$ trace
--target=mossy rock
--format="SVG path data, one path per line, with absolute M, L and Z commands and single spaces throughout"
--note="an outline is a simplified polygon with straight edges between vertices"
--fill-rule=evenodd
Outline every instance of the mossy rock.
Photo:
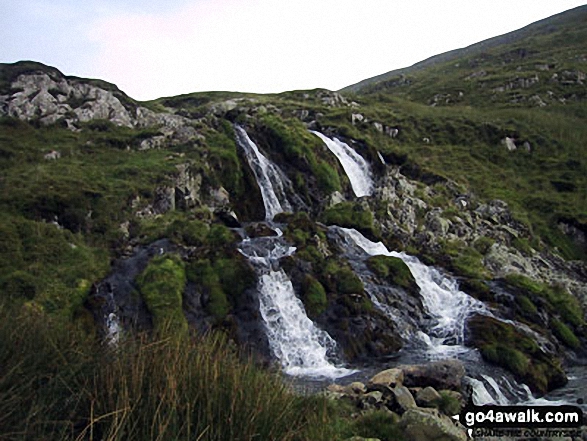
M 548 313 L 558 315 L 563 323 L 577 331 L 581 329 L 585 323 L 584 316 L 584 311 L 579 301 L 562 286 L 558 285 L 547 285 L 533 280 L 525 276 L 518 274 L 508 274 L 505 278 L 506 284 L 514 293 L 517 297 L 521 296 L 525 296 L 535 304 L 540 300 L 546 307 Z
M 359 231 L 371 240 L 379 240 L 379 234 L 374 225 L 374 218 L 372 212 L 358 203 L 348 202 L 342 202 L 325 210 L 320 217 L 321 222 L 330 225 L 335 225 L 346 228 L 353 228 Z
M 187 332 L 188 325 L 182 309 L 182 297 L 186 282 L 185 264 L 178 255 L 157 256 L 151 260 L 146 268 L 137 279 L 137 285 L 146 304 L 153 317 L 155 328 L 158 332 L 169 331 L 176 333 Z
M 316 317 L 325 311 L 328 303 L 325 289 L 319 281 L 310 275 L 305 275 L 302 285 L 302 299 L 309 317 L 312 318 Z
M 492 317 L 481 315 L 476 315 L 467 320 L 467 344 L 479 349 L 484 359 L 508 370 L 520 381 L 528 385 L 532 391 L 541 395 L 555 388 L 563 386 L 567 380 L 559 359 L 542 351 L 536 342 L 531 338 L 517 329 L 513 325 L 502 322 Z
M 367 265 L 371 271 L 385 280 L 388 284 L 399 286 L 409 291 L 418 293 L 418 286 L 408 266 L 400 258 L 388 256 L 372 256 L 367 261 Z

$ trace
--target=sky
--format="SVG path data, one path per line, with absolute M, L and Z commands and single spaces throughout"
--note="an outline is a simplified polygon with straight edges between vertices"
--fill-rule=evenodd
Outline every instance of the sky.
M 231 91 L 269 93 L 320 87 L 335 90 L 398 68 L 406 67 L 436 54 L 459 48 L 518 29 L 536 21 L 584 4 L 586 0 L 284 0 L 0 0 L 0 62 L 10 63 L 22 60 L 34 60 L 56 67 L 67 75 L 102 79 L 115 84 L 133 98 L 143 100 L 201 91 Z

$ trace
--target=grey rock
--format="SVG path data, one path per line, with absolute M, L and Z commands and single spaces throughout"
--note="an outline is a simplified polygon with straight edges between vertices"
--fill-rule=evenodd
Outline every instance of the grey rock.
M 517 148 L 514 138 L 507 137 L 502 140 L 502 144 L 505 146 L 508 151 L 515 151 Z
M 415 400 L 408 388 L 404 386 L 397 386 L 392 389 L 393 401 L 393 410 L 397 410 L 400 414 L 409 410 L 417 407 Z
M 416 395 L 416 402 L 419 407 L 436 407 L 436 404 L 441 398 L 440 394 L 432 387 L 428 386 L 420 390 Z
M 380 372 L 371 378 L 368 383 L 368 387 L 373 387 L 374 385 L 378 385 L 390 387 L 394 387 L 398 385 L 402 385 L 404 377 L 404 374 L 402 370 L 397 368 L 392 368 Z
M 414 386 L 419 387 L 431 386 L 438 390 L 447 389 L 460 391 L 465 373 L 464 365 L 459 360 L 453 359 L 448 359 L 420 365 L 409 365 L 400 367 L 404 373 L 404 385 L 410 387 Z
M 403 415 L 400 424 L 409 440 L 414 441 L 467 441 L 467 435 L 464 429 L 456 426 L 448 417 L 443 416 L 428 409 L 409 409 Z

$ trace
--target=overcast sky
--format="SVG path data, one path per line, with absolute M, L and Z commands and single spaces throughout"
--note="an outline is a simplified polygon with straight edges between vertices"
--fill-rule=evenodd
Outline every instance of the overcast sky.
M 394 69 L 408 66 L 436 54 L 462 47 L 517 29 L 536 21 L 583 4 L 583 0 L 315 0 L 0 0 L 0 62 L 13 62 L 25 59 L 39 61 L 56 67 L 66 74 L 102 79 L 116 84 L 133 98 L 144 100 L 199 91 L 224 90 L 262 93 L 321 87 L 336 90 L 359 81 Z

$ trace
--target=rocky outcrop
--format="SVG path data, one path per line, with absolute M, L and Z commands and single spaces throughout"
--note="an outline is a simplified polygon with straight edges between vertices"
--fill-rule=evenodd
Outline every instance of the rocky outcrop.
M 80 124 L 96 120 L 108 121 L 117 126 L 132 128 L 144 128 L 157 127 L 161 134 L 143 140 L 139 148 L 143 150 L 171 145 L 202 141 L 203 137 L 194 127 L 192 120 L 169 112 L 158 113 L 139 105 L 120 91 L 115 86 L 100 82 L 96 85 L 88 81 L 66 76 L 55 70 L 44 69 L 40 68 L 19 75 L 12 81 L 9 95 L 0 95 L 0 113 L 28 121 L 37 120 L 44 125 L 50 125 L 61 121 L 71 130 L 79 130 Z
M 359 413 L 365 414 L 375 410 L 388 412 L 390 424 L 396 421 L 406 437 L 411 440 L 454 440 L 463 441 L 467 439 L 466 430 L 449 417 L 459 413 L 463 405 L 463 398 L 460 392 L 433 388 L 432 383 L 442 387 L 443 381 L 451 386 L 461 385 L 464 372 L 463 366 L 457 360 L 441 360 L 431 368 L 424 365 L 409 365 L 388 369 L 377 374 L 366 384 L 355 382 L 345 386 L 331 384 L 324 393 L 329 399 L 350 401 Z M 449 381 L 446 375 L 456 375 L 459 381 Z M 407 377 L 413 386 L 409 387 L 402 381 Z M 445 379 L 439 382 L 440 377 Z

